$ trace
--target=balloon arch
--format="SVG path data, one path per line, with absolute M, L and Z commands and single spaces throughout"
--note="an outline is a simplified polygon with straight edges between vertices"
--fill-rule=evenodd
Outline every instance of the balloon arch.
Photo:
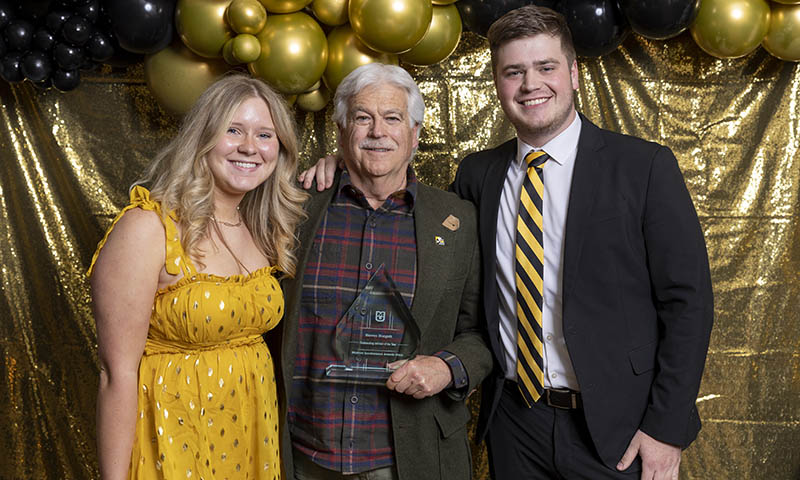
M 453 53 L 464 29 L 484 36 L 492 22 L 508 11 L 530 3 L 554 8 L 564 14 L 572 30 L 576 50 L 580 56 L 602 56 L 614 51 L 631 32 L 655 40 L 666 40 L 688 29 L 697 44 L 709 54 L 719 58 L 735 58 L 749 54 L 760 45 L 777 58 L 787 61 L 800 61 L 800 0 L 445 0 L 27 0 L 20 3 L 0 0 L 0 78 L 11 83 L 28 81 L 43 89 L 72 90 L 79 85 L 81 72 L 104 64 L 123 66 L 143 61 L 147 85 L 163 109 L 182 115 L 205 88 L 228 69 L 241 69 L 265 80 L 305 112 L 323 110 L 340 81 L 356 67 L 371 62 L 421 66 L 436 64 Z

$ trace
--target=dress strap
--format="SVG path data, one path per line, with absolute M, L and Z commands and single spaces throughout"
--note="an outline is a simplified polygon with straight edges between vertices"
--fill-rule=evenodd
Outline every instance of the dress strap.
M 157 213 L 162 220 L 165 231 L 165 268 L 168 274 L 175 275 L 181 273 L 185 276 L 189 277 L 196 274 L 196 270 L 189 257 L 185 253 L 182 247 L 178 233 L 174 212 L 163 212 L 160 202 L 151 199 L 149 190 L 142 186 L 138 185 L 132 188 L 130 192 L 130 204 L 121 211 L 114 220 L 99 243 L 92 259 L 87 276 L 91 276 L 96 261 L 111 232 L 116 224 L 129 209 L 139 208 Z

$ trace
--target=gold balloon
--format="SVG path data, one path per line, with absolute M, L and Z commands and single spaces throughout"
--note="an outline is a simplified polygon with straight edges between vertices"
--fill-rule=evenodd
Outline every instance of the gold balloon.
M 431 23 L 425 35 L 419 43 L 407 52 L 401 54 L 400 60 L 413 65 L 423 66 L 437 63 L 448 57 L 455 49 L 459 42 L 462 29 L 462 22 L 458 11 L 454 4 L 445 6 L 434 6 Z
M 259 57 L 261 52 L 261 44 L 256 36 L 248 34 L 239 34 L 231 40 L 231 53 L 238 63 L 248 63 L 256 61 Z
M 328 63 L 323 78 L 329 89 L 334 92 L 339 84 L 351 71 L 360 66 L 373 62 L 398 65 L 398 55 L 377 52 L 364 45 L 358 38 L 348 24 L 333 29 L 328 35 L 328 44 L 329 54 Z
M 175 12 L 175 22 L 178 34 L 185 45 L 192 51 L 201 56 L 210 58 L 221 57 L 224 43 L 235 35 L 225 20 L 225 12 L 232 0 L 178 0 Z
M 322 86 L 316 90 L 298 95 L 295 104 L 304 111 L 311 112 L 317 112 L 325 108 L 330 100 L 330 92 L 326 87 Z
M 432 3 L 435 6 L 441 6 L 448 5 L 452 4 L 456 2 L 456 0 L 433 0 Z
M 235 37 L 230 39 L 224 44 L 223 49 L 222 56 L 226 63 L 230 65 L 238 65 L 242 63 L 234 57 L 232 48 Z
M 248 65 L 252 74 L 263 79 L 281 92 L 287 94 L 295 94 L 305 92 L 320 79 L 325 69 L 328 58 L 327 40 L 319 24 L 307 14 L 300 12 L 283 15 L 270 15 L 264 28 L 257 36 L 261 46 L 261 54 L 257 60 Z
M 316 83 L 307 90 L 302 93 L 309 93 L 318 90 L 322 85 L 321 79 L 320 81 L 319 79 Z
M 787 61 L 800 61 L 800 4 L 796 5 L 779 5 L 777 4 L 772 6 L 770 18 L 770 25 L 768 33 L 761 44 L 769 53 L 778 58 Z
M 348 0 L 313 0 L 311 4 L 311 8 L 315 16 L 321 23 L 332 26 L 337 26 L 342 25 L 348 22 Z
M 748 54 L 757 48 L 767 33 L 769 27 L 770 7 L 766 0 L 703 0 L 700 4 L 698 15 L 690 28 L 691 34 L 698 45 L 709 54 L 719 58 L 737 58 Z
M 231 28 L 236 32 L 242 34 L 250 34 L 255 35 L 264 27 L 267 18 L 267 14 L 265 9 L 258 0 L 233 0 L 227 8 L 226 13 L 226 18 Z
M 147 84 L 151 92 L 161 106 L 169 112 L 180 115 L 186 113 L 201 94 L 217 79 L 229 69 L 228 65 L 220 60 L 204 58 L 194 54 L 179 41 L 175 41 L 168 47 L 154 54 L 146 56 L 144 60 L 144 73 Z
M 290 13 L 299 11 L 309 4 L 312 0 L 258 0 L 266 9 L 268 12 L 275 13 Z
M 800 4 L 800 0 L 771 0 L 777 3 L 789 5 L 798 5 Z
M 284 95 L 284 98 L 286 102 L 289 106 L 293 106 L 295 103 L 298 97 L 298 95 L 294 94 L 296 95 Z
M 431 0 L 350 0 L 348 8 L 350 22 L 353 30 L 362 42 L 374 50 L 389 53 L 402 53 L 414 47 L 422 38 L 425 34 L 432 18 L 432 7 Z

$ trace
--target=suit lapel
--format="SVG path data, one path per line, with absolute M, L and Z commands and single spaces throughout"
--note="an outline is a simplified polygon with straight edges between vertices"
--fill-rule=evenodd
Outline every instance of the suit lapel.
M 583 243 L 585 239 L 585 228 L 590 219 L 591 208 L 595 200 L 600 170 L 600 150 L 605 146 L 597 127 L 581 115 L 582 124 L 571 185 L 565 231 L 563 290 L 565 297 L 569 295 L 574 284 Z
M 490 298 L 484 299 L 485 305 L 493 312 L 487 312 L 487 320 L 490 331 L 495 335 L 499 334 L 498 329 L 499 317 L 496 313 L 498 307 L 496 298 L 497 294 L 496 287 L 496 245 L 498 213 L 502 192 L 508 168 L 516 156 L 517 139 L 512 139 L 489 152 L 494 156 L 487 159 L 490 163 L 487 169 L 480 197 L 480 230 L 484 270 L 485 291 Z
M 481 204 L 480 215 L 482 227 L 481 232 L 485 253 L 491 258 L 495 258 L 496 232 L 498 211 L 503 187 L 509 166 L 516 156 L 516 139 L 512 139 L 493 150 L 494 157 L 489 159 L 490 164 L 486 171 L 483 188 L 480 196 Z
M 414 214 L 415 231 L 417 247 L 417 275 L 415 291 L 411 309 L 412 314 L 423 334 L 430 321 L 442 296 L 447 280 L 452 258 L 456 232 L 447 229 L 442 224 L 449 212 L 439 219 L 442 208 L 432 208 L 436 199 L 431 196 L 430 191 L 431 187 L 419 183 Z M 443 244 L 437 243 L 436 237 L 440 237 Z

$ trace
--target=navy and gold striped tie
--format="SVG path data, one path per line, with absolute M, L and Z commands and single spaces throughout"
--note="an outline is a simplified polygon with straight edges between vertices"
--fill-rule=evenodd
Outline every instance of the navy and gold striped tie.
M 543 151 L 531 151 L 524 158 L 528 166 L 527 174 L 522 186 L 517 223 L 516 246 L 516 271 L 518 332 L 517 337 L 517 372 L 519 389 L 529 407 L 541 397 L 543 390 L 543 354 L 542 331 L 543 267 L 543 228 L 542 205 L 544 192 L 543 181 L 543 165 L 550 157 Z

